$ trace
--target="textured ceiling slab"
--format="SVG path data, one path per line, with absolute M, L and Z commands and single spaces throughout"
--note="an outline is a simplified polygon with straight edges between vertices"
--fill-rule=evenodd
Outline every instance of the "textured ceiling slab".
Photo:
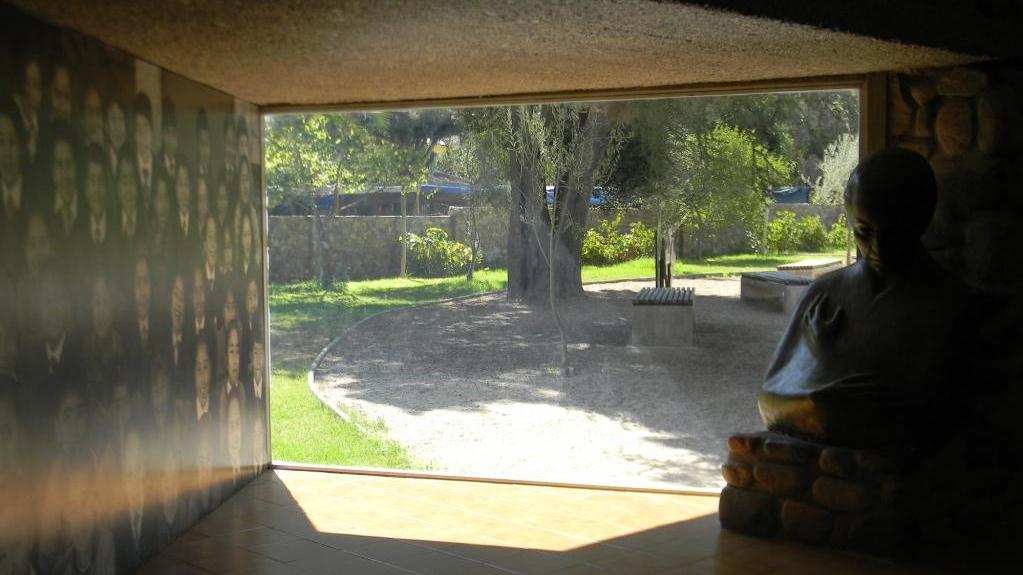
M 766 80 L 863 73 L 873 71 L 950 65 L 976 59 L 958 53 L 687 4 L 632 0 L 545 0 L 491 1 L 475 0 L 263 1 L 135 0 L 15 0 L 11 3 L 58 25 L 70 27 L 175 72 L 260 105 L 319 105 L 480 97 Z

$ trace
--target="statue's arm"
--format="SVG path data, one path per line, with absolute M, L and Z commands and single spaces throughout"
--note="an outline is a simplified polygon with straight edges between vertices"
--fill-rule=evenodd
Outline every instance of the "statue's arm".
M 841 306 L 832 302 L 826 293 L 822 293 L 810 298 L 801 316 L 801 330 L 808 347 L 819 360 L 840 332 L 844 313 Z
M 813 299 L 818 292 L 815 288 L 812 284 L 790 317 L 787 327 L 778 344 L 767 372 L 766 379 L 770 379 L 788 363 L 794 354 L 803 337 L 802 332 L 802 318 L 808 307 L 809 301 Z

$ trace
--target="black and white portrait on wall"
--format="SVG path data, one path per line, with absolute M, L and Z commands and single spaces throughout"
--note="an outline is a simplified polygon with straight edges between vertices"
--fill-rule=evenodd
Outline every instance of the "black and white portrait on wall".
M 82 36 L 36 22 L 7 7 L 0 7 L 0 164 L 0 456 L 7 465 L 0 478 L 0 573 L 126 573 L 134 570 L 268 463 L 263 233 L 258 109 L 251 105 L 138 60 Z

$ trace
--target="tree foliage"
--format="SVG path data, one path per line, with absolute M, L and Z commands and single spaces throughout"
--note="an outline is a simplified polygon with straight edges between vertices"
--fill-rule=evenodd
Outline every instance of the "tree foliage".
M 820 175 L 814 183 L 812 202 L 817 204 L 836 205 L 842 204 L 845 186 L 849 178 L 859 161 L 859 139 L 857 134 L 842 134 L 837 140 L 828 145 L 819 164 Z
M 617 205 L 634 205 L 654 194 L 661 181 L 664 170 L 671 169 L 665 150 L 667 143 L 664 132 L 672 130 L 699 134 L 709 132 L 718 124 L 731 126 L 751 135 L 762 148 L 793 165 L 790 181 L 780 182 L 785 185 L 814 181 L 820 176 L 819 165 L 829 145 L 842 135 L 857 132 L 859 119 L 857 95 L 851 91 L 820 91 L 810 92 L 669 99 L 629 103 L 626 111 L 627 129 L 617 164 L 607 184 L 610 200 Z
M 701 256 L 702 241 L 708 235 L 740 222 L 751 234 L 751 240 L 757 238 L 768 191 L 774 186 L 787 182 L 792 176 L 792 163 L 768 151 L 755 140 L 752 134 L 726 124 L 718 124 L 706 133 L 676 132 L 670 134 L 668 156 L 673 167 L 667 174 L 662 213 L 668 220 L 677 222 L 695 233 L 697 240 L 697 257 Z
M 266 161 L 266 185 L 271 207 L 286 202 L 308 210 L 313 206 L 313 194 L 324 188 L 331 188 L 340 194 L 361 190 L 366 184 L 387 179 L 396 169 L 395 158 L 385 144 L 388 117 L 378 114 L 293 114 L 269 116 L 266 125 L 265 157 Z
M 390 173 L 391 179 L 388 183 L 401 186 L 405 193 L 413 191 L 426 182 L 437 156 L 436 151 L 439 141 L 461 132 L 457 114 L 453 110 L 443 109 L 430 109 L 394 112 L 384 114 L 386 128 L 380 140 L 384 155 L 388 157 L 394 168 Z

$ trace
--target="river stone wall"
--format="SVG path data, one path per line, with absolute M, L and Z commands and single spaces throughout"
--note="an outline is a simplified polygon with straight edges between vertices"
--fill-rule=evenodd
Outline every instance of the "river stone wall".
M 888 88 L 888 143 L 918 152 L 929 160 L 935 172 L 939 190 L 939 202 L 924 242 L 939 261 L 974 285 L 997 289 L 1018 288 L 1023 275 L 1023 224 L 1023 194 L 1020 189 L 1023 178 L 1023 100 L 1023 70 L 1002 64 L 958 68 L 891 75 Z

